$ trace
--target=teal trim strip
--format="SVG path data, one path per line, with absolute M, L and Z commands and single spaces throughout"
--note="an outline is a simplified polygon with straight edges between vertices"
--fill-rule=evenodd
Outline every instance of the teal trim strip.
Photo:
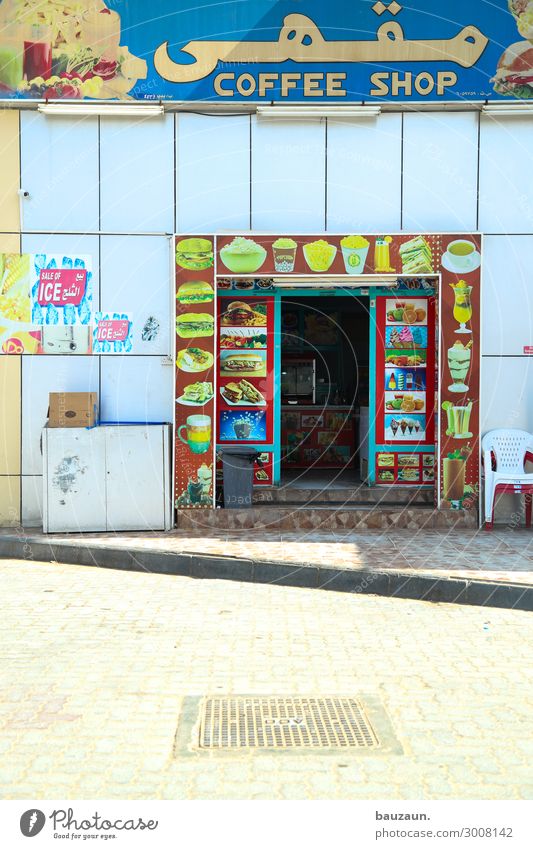
M 274 447 L 273 470 L 273 482 L 275 486 L 279 486 L 281 474 L 280 462 L 281 456 L 281 294 L 278 290 L 275 295 L 274 308 L 274 372 L 273 387 L 274 409 Z
M 369 331 L 369 423 L 368 446 L 368 481 L 369 485 L 375 485 L 375 473 L 376 435 L 375 431 L 376 413 L 376 337 L 377 333 L 376 320 L 377 307 L 376 306 L 376 298 L 371 296 L 369 300 L 369 320 L 370 324 Z

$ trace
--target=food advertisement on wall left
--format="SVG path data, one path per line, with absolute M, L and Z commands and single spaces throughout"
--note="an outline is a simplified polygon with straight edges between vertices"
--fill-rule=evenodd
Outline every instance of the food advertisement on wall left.
M 93 294 L 91 257 L 86 255 L 32 254 L 2 253 L 0 259 L 0 354 L 88 354 L 92 352 Z
M 202 508 L 214 506 L 215 442 L 214 426 L 215 358 L 215 327 L 216 305 L 213 237 L 193 236 L 175 237 L 176 304 L 175 455 L 175 508 Z

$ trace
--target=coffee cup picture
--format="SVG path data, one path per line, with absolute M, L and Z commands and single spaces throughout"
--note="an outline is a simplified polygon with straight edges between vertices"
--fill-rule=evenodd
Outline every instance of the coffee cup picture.
M 471 271 L 479 267 L 480 261 L 480 255 L 475 244 L 471 241 L 466 239 L 456 239 L 449 243 L 442 259 L 444 267 L 451 271 L 460 271 L 464 273 Z
M 181 441 L 188 446 L 192 453 L 197 454 L 201 454 L 205 453 L 209 450 L 211 443 L 211 417 L 204 415 L 192 415 L 187 418 L 186 423 L 178 428 L 178 436 Z M 182 431 L 186 431 L 186 437 L 182 436 Z

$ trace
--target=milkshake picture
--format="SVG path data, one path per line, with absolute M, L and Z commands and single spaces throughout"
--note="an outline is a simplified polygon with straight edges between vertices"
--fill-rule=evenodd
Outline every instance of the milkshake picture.
M 472 341 L 470 341 L 464 346 L 462 342 L 458 341 L 447 351 L 448 365 L 453 382 L 448 388 L 450 392 L 457 393 L 467 392 L 469 388 L 465 382 L 470 368 L 471 361 Z

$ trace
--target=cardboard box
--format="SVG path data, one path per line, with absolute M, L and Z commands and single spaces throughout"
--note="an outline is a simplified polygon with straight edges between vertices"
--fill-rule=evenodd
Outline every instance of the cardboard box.
M 54 392 L 49 394 L 48 428 L 75 428 L 94 427 L 98 421 L 98 395 L 94 392 Z

